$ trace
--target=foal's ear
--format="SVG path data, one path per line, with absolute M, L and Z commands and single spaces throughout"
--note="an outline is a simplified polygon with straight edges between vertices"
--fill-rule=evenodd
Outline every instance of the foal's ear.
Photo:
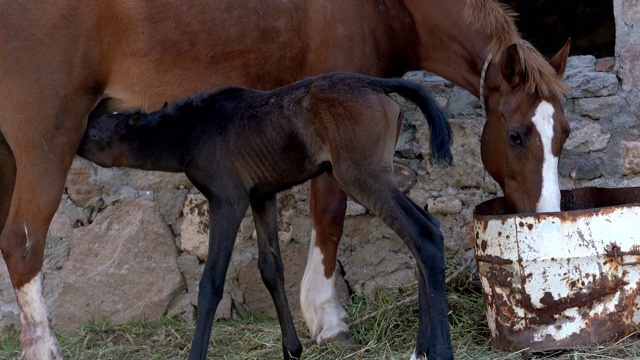
M 569 53 L 570 49 L 571 39 L 570 37 L 566 42 L 564 46 L 549 60 L 550 65 L 555 69 L 559 77 L 562 77 L 565 71 Z
M 525 76 L 520 55 L 517 44 L 512 44 L 505 49 L 501 57 L 500 66 L 501 73 L 503 77 L 512 87 L 516 87 L 518 85 L 523 81 Z
M 136 113 L 130 117 L 127 121 L 125 125 L 125 128 L 127 131 L 135 129 L 140 123 L 141 119 L 140 114 L 138 113 Z

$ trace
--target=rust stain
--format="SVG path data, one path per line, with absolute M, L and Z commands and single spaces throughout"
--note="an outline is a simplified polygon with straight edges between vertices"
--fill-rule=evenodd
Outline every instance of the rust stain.
M 637 256 L 640 256 L 640 247 L 637 245 L 633 245 L 628 251 L 624 251 L 615 242 L 608 245 L 605 250 L 605 257 L 610 262 L 617 265 L 624 266 L 639 265 L 640 261 L 637 260 Z M 636 257 L 635 260 L 625 260 L 624 257 L 626 256 L 632 256 Z
M 492 296 L 485 294 L 485 303 L 496 310 L 496 324 L 497 332 L 492 340 L 494 347 L 506 351 L 520 350 L 526 348 L 533 350 L 549 350 L 574 348 L 582 345 L 600 343 L 612 340 L 619 336 L 631 333 L 635 330 L 632 319 L 624 320 L 625 314 L 629 313 L 628 309 L 633 309 L 640 294 L 640 289 L 635 289 L 633 295 L 624 297 L 625 300 L 618 303 L 614 312 L 599 316 L 589 316 L 588 310 L 598 303 L 620 291 L 628 284 L 623 278 L 618 276 L 594 278 L 594 282 L 583 291 L 567 297 L 555 299 L 548 291 L 540 300 L 544 308 L 534 308 L 530 295 L 520 288 L 513 288 L 513 281 L 516 276 L 511 272 L 499 266 L 491 266 L 484 275 L 493 286 Z M 563 321 L 565 311 L 571 308 L 582 309 L 581 316 L 585 324 L 584 329 L 563 339 L 556 339 L 549 334 L 542 340 L 534 340 L 534 334 L 540 329 L 546 326 L 553 326 L 557 329 Z M 501 294 L 495 288 L 508 289 L 508 298 Z M 514 330 L 514 324 L 523 323 L 527 325 L 521 330 Z M 526 314 L 524 318 L 520 317 L 515 310 L 519 308 L 523 309 Z M 574 285 L 578 280 L 573 280 Z
M 483 262 L 496 265 L 508 265 L 513 264 L 513 261 L 509 259 L 505 259 L 497 256 L 491 255 L 476 255 L 475 257 L 477 262 Z
M 493 346 L 500 350 L 513 351 L 529 348 L 531 352 L 574 348 L 591 344 L 599 344 L 615 340 L 636 332 L 638 327 L 633 320 L 640 313 L 640 280 L 635 284 L 629 284 L 628 275 L 640 270 L 640 266 L 624 264 L 640 260 L 640 246 L 634 246 L 630 249 L 619 250 L 614 254 L 609 246 L 601 260 L 602 272 L 582 272 L 576 267 L 569 271 L 582 275 L 569 278 L 569 272 L 555 275 L 565 276 L 570 295 L 563 297 L 555 297 L 552 292 L 546 292 L 534 303 L 541 304 L 542 308 L 534 306 L 531 296 L 525 292 L 525 285 L 533 277 L 546 277 L 546 271 L 521 273 L 524 264 L 522 257 L 512 260 L 490 255 L 476 256 L 480 276 L 486 279 L 491 288 L 482 290 L 486 307 L 492 309 L 496 317 L 495 322 L 496 332 L 491 334 Z M 509 214 L 503 198 L 493 199 L 478 205 L 474 212 L 477 228 L 487 230 L 489 221 L 498 221 L 503 225 L 517 220 L 518 228 L 527 228 L 532 231 L 534 226 L 544 221 L 559 222 L 568 227 L 581 222 L 589 226 L 595 217 L 606 217 L 625 208 L 637 207 L 640 202 L 640 187 L 611 189 L 597 188 L 583 188 L 562 192 L 561 207 L 563 212 L 548 214 Z M 607 301 L 607 311 L 595 311 L 594 306 Z M 511 237 L 498 231 L 498 240 L 508 242 Z M 488 247 L 488 240 L 482 239 L 479 245 L 484 253 Z M 542 339 L 536 337 L 546 329 L 552 331 Z M 578 320 L 566 312 L 570 309 L 576 309 Z M 575 332 L 567 327 L 575 323 Z M 579 247 L 588 246 L 581 243 Z M 560 261 L 556 257 L 552 261 Z
M 542 309 L 537 309 L 532 306 L 530 296 L 521 291 L 512 288 L 508 298 L 492 290 L 493 297 L 485 296 L 485 301 L 495 309 L 499 309 L 496 315 L 496 323 L 497 333 L 492 340 L 493 346 L 500 350 L 511 351 L 528 348 L 533 351 L 542 351 L 560 349 L 568 349 L 586 345 L 606 342 L 636 331 L 632 319 L 625 320 L 625 314 L 629 313 L 628 309 L 635 307 L 638 296 L 638 289 L 618 303 L 615 310 L 602 316 L 589 316 L 588 309 L 605 297 L 616 293 L 625 282 L 621 278 L 605 279 L 592 285 L 587 294 L 576 294 L 568 298 L 554 299 L 550 293 L 546 293 L 541 302 L 546 306 Z M 552 326 L 558 331 L 562 328 L 563 318 L 563 311 L 574 306 L 582 310 L 581 315 L 585 325 L 583 329 L 565 338 L 556 339 L 549 333 L 543 340 L 535 340 L 533 335 L 545 325 Z M 514 278 L 508 272 L 491 267 L 491 281 L 505 285 Z M 512 304 L 521 305 L 529 315 L 525 318 L 520 318 L 514 310 L 518 307 Z M 525 327 L 520 330 L 515 330 L 514 325 L 518 323 L 527 323 Z
M 553 314 L 559 314 L 571 308 L 591 307 L 596 303 L 600 302 L 607 297 L 615 294 L 629 283 L 622 278 L 617 276 L 608 277 L 604 276 L 596 279 L 581 292 L 575 293 L 568 297 L 556 299 L 548 292 L 540 299 L 540 303 L 545 307 L 546 312 Z

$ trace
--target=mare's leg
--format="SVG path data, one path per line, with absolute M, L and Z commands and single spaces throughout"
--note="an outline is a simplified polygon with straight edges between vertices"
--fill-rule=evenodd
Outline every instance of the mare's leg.
M 31 103 L 24 99 L 19 110 L 15 104 L 5 102 L 1 105 L 3 110 L 0 121 L 0 130 L 15 157 L 15 165 L 3 146 L 0 162 L 3 172 L 8 169 L 8 175 L 2 174 L 2 190 L 0 210 L 5 223 L 0 238 L 0 249 L 7 266 L 20 310 L 22 359 L 62 359 L 61 352 L 49 325 L 43 292 L 41 267 L 43 260 L 46 236 L 49 224 L 59 204 L 64 187 L 67 173 L 83 134 L 86 116 L 96 99 L 76 97 L 73 106 L 66 108 L 61 104 L 43 101 L 39 98 Z M 6 205 L 8 194 L 13 187 L 13 193 L 8 211 Z M 55 99 L 54 93 L 44 99 Z M 15 179 L 10 173 L 15 172 Z
M 189 355 L 189 360 L 206 359 L 207 352 L 216 309 L 223 295 L 223 291 L 226 275 L 230 261 L 235 240 L 241 221 L 249 205 L 249 200 L 247 195 L 228 188 L 215 193 L 223 196 L 205 194 L 209 202 L 210 220 L 208 253 L 203 273 L 199 285 L 199 289 L 196 327 L 191 349 Z
M 286 295 L 284 283 L 284 270 L 281 258 L 278 239 L 276 195 L 254 196 L 250 199 L 255 222 L 259 249 L 259 257 L 258 264 L 263 281 L 270 293 L 275 305 L 279 320 L 283 338 L 282 342 L 284 359 L 299 359 L 302 353 L 302 346 L 297 336 Z
M 311 180 L 311 212 L 313 223 L 307 263 L 301 285 L 300 302 L 303 316 L 310 330 L 312 338 L 316 339 L 319 344 L 323 341 L 334 342 L 341 342 L 350 340 L 349 328 L 344 320 L 347 315 L 341 304 L 335 288 L 335 277 L 337 249 L 342 235 L 345 216 L 347 196 L 334 179 L 323 173 L 318 177 Z
M 353 197 L 376 214 L 393 230 L 398 234 L 409 248 L 417 262 L 419 274 L 419 328 L 416 348 L 413 359 L 424 359 L 426 354 L 429 358 L 440 359 L 453 359 L 451 345 L 447 309 L 443 237 L 438 226 L 425 217 L 420 209 L 397 188 L 390 172 L 382 170 L 362 171 L 365 169 L 351 169 L 344 167 L 339 171 L 334 168 L 334 175 L 339 182 Z
M 0 234 L 2 231 L 6 218 L 8 214 L 15 182 L 16 172 L 15 160 L 12 153 L 1 133 L 0 135 Z

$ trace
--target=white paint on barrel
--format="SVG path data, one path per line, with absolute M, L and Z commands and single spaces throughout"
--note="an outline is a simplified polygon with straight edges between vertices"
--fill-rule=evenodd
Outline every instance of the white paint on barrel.
M 614 243 L 623 252 L 635 250 L 640 244 L 640 207 L 636 204 L 555 213 L 523 215 L 491 215 L 475 217 L 476 243 L 476 256 L 485 302 L 488 322 L 495 347 L 507 350 L 516 350 L 528 347 L 532 350 L 548 350 L 588 345 L 585 341 L 590 340 L 600 343 L 617 339 L 625 334 L 616 333 L 600 323 L 616 319 L 611 326 L 628 333 L 633 332 L 640 317 L 640 265 L 620 266 L 606 252 Z M 640 256 L 626 255 L 624 261 L 639 261 Z M 622 308 L 626 313 L 620 314 Z

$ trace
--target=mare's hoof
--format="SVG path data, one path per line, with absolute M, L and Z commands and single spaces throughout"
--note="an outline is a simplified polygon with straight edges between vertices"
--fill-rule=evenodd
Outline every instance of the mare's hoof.
M 339 332 L 337 334 L 327 338 L 325 338 L 321 340 L 321 344 L 330 344 L 332 345 L 337 344 L 346 345 L 350 345 L 354 344 L 354 342 L 350 332 Z

